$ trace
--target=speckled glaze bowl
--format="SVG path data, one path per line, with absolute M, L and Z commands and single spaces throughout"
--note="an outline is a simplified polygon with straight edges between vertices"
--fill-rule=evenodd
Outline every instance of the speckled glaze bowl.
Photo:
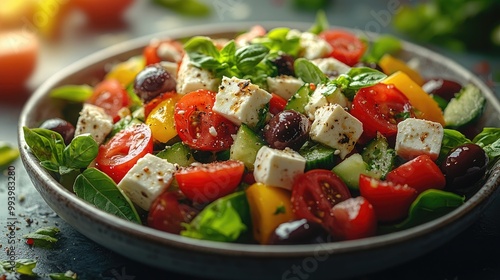
M 157 267 L 190 275 L 220 279 L 307 279 L 327 279 L 351 277 L 384 269 L 413 259 L 438 247 L 471 225 L 494 198 L 500 183 L 500 166 L 498 162 L 488 174 L 481 189 L 460 207 L 448 214 L 425 224 L 399 232 L 352 241 L 308 245 L 274 246 L 223 243 L 192 239 L 163 232 L 123 220 L 102 211 L 77 197 L 57 182 L 38 162 L 26 146 L 22 126 L 36 127 L 45 119 L 60 115 L 63 104 L 49 98 L 48 93 L 53 88 L 68 84 L 94 84 L 103 78 L 107 65 L 141 53 L 143 47 L 154 37 L 184 38 L 196 35 L 231 37 L 236 33 L 247 29 L 256 23 L 238 23 L 230 25 L 213 25 L 177 29 L 134 40 L 111 47 L 75 63 L 47 80 L 33 95 L 24 107 L 19 124 L 19 142 L 22 160 L 36 188 L 52 209 L 63 219 L 84 235 L 105 247 L 132 259 Z M 405 42 L 401 58 L 408 59 L 414 57 L 419 59 L 425 76 L 451 78 L 462 83 L 472 82 L 481 89 L 488 101 L 487 109 L 479 126 L 500 126 L 500 104 L 490 89 L 474 75 L 456 63 L 427 49 Z M 268 28 L 286 26 L 305 30 L 311 25 L 285 22 L 261 23 Z

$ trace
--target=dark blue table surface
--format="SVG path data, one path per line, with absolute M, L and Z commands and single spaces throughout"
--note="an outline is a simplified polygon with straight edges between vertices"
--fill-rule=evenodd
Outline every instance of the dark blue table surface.
M 15 231 L 15 246 L 16 258 L 28 258 L 37 260 L 35 272 L 39 274 L 40 279 L 48 279 L 48 274 L 70 270 L 76 272 L 81 279 L 112 279 L 121 280 L 144 279 L 191 279 L 190 277 L 156 269 L 129 259 L 98 245 L 75 230 L 50 209 L 34 188 L 19 158 L 11 165 L 15 169 L 17 202 L 15 213 L 18 226 Z M 139 1 L 128 11 L 124 26 L 114 30 L 93 30 L 86 28 L 80 28 L 68 35 L 59 45 L 49 44 L 43 46 L 38 68 L 26 91 L 26 97 L 49 76 L 74 61 L 108 45 L 132 38 L 182 26 L 219 22 L 269 20 L 313 22 L 315 16 L 315 12 L 297 11 L 286 1 L 239 1 L 219 0 L 213 2 L 214 12 L 208 18 L 186 18 L 152 5 L 146 1 Z M 356 278 L 360 280 L 397 279 L 427 279 L 452 280 L 475 279 L 483 280 L 500 279 L 500 198 L 493 201 L 475 224 L 439 248 L 423 256 L 404 264 L 372 274 Z M 334 1 L 326 8 L 330 24 L 374 31 L 393 33 L 397 35 L 386 22 L 375 15 L 383 15 L 388 9 L 386 1 Z M 17 121 L 24 102 L 23 98 L 13 101 L 0 103 L 0 140 L 17 145 Z M 60 229 L 59 240 L 53 249 L 34 248 L 26 245 L 22 235 L 35 230 L 43 226 L 56 226 Z M 7 202 L 7 176 L 5 172 L 0 175 L 0 260 L 7 260 L 8 233 L 7 226 L 8 221 Z M 467 68 L 473 69 L 477 63 L 487 60 L 492 69 L 500 69 L 500 58 L 478 54 L 454 53 L 432 46 L 428 46 L 457 61 Z M 240 13 L 235 14 L 230 11 L 237 8 Z M 222 9 L 215 2 L 227 8 Z M 309 279 L 314 279 L 313 273 Z

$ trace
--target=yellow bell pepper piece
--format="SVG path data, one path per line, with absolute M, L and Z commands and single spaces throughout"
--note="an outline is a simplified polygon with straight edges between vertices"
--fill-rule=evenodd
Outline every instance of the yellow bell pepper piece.
M 408 75 L 414 82 L 421 86 L 426 82 L 418 72 L 411 68 L 403 61 L 392 56 L 386 53 L 378 62 L 379 65 L 382 69 L 385 74 L 390 75 L 398 71 L 401 71 Z
M 292 220 L 293 216 L 291 202 L 291 193 L 284 189 L 276 187 L 272 187 L 259 183 L 255 183 L 246 189 L 247 199 L 249 203 L 253 227 L 253 237 L 261 244 L 267 244 L 271 235 L 278 226 L 283 223 Z
M 382 81 L 383 84 L 392 84 L 398 89 L 409 99 L 410 103 L 416 110 L 416 118 L 424 119 L 440 123 L 444 126 L 445 123 L 442 111 L 435 100 L 428 94 L 414 81 L 406 74 L 402 70 L 394 73 Z
M 138 73 L 145 68 L 145 59 L 141 56 L 135 56 L 123 62 L 116 64 L 106 76 L 105 79 L 115 79 L 119 81 L 124 87 L 126 87 L 133 82 Z
M 177 135 L 174 118 L 175 105 L 182 95 L 176 94 L 160 102 L 150 113 L 147 118 L 145 123 L 151 128 L 153 139 L 158 142 L 165 143 Z

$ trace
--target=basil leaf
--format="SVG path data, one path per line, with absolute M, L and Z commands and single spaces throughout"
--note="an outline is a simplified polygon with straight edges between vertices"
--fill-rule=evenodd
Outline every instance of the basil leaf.
M 127 196 L 123 194 L 112 179 L 104 173 L 94 168 L 89 168 L 77 177 L 73 186 L 75 194 L 79 197 L 104 211 L 126 220 L 140 224 L 141 221 L 134 206 Z
M 329 29 L 329 24 L 325 13 L 324 10 L 319 10 L 317 13 L 314 25 L 310 27 L 311 28 L 307 31 L 314 34 L 317 34 L 321 33 L 321 32 Z
M 85 135 L 80 135 L 74 138 L 69 145 L 65 148 L 63 152 L 64 166 L 71 169 L 75 169 L 86 168 L 94 160 L 98 153 L 99 147 L 97 143 L 90 134 L 83 134 Z
M 226 44 L 220 51 L 220 62 L 223 63 L 234 64 L 236 63 L 235 59 L 236 47 L 234 40 L 232 40 Z
M 195 36 L 188 41 L 184 44 L 184 48 L 187 53 L 200 53 L 206 55 L 204 56 L 209 56 L 217 60 L 219 59 L 219 52 L 217 48 L 214 44 L 210 37 L 202 36 Z
M 304 82 L 309 83 L 319 84 L 324 82 L 328 80 L 328 77 L 314 64 L 308 60 L 304 58 L 299 58 L 295 60 L 294 65 L 295 72 L 297 77 L 302 79 Z
M 412 204 L 409 211 L 409 215 L 406 220 L 395 226 L 398 229 L 405 229 L 419 225 L 438 218 L 450 212 L 463 204 L 465 199 L 464 197 L 453 193 L 435 189 L 430 189 L 421 193 Z
M 49 92 L 49 97 L 54 98 L 61 99 L 76 102 L 84 102 L 90 98 L 94 90 L 91 86 L 87 85 L 65 85 L 67 86 L 62 86 L 54 89 Z
M 63 151 L 65 147 L 64 141 L 61 135 L 58 133 L 47 129 L 39 128 L 30 129 L 26 127 L 23 127 L 24 137 L 27 144 L 30 147 L 31 151 L 37 158 L 41 162 L 46 162 L 46 161 L 59 166 L 62 162 L 63 155 Z
M 465 137 L 462 133 L 456 130 L 450 129 L 445 128 L 443 131 L 444 132 L 440 152 L 440 154 L 438 158 L 438 162 L 441 162 L 448 153 L 453 149 L 459 146 L 467 143 L 471 143 L 471 141 Z
M 6 142 L 0 141 L 0 170 L 2 170 L 19 157 L 19 150 L 8 143 Z
M 236 50 L 235 55 L 235 59 L 237 68 L 244 73 L 248 73 L 252 71 L 255 67 L 258 64 L 264 59 L 269 52 L 268 48 L 262 45 L 254 44 L 256 45 L 249 45 Z
M 201 53 L 193 52 L 189 52 L 187 53 L 190 59 L 190 63 L 199 68 L 201 68 L 209 70 L 213 70 L 217 69 L 221 67 L 221 63 L 215 58 Z
M 263 37 L 259 37 L 252 40 L 252 44 L 259 44 L 263 45 L 269 49 L 271 53 L 286 53 L 291 55 L 295 57 L 298 55 L 300 48 L 300 33 L 297 34 L 297 36 L 289 35 L 290 29 L 285 27 L 279 27 L 271 30 Z
M 350 70 L 347 74 L 351 79 L 347 87 L 349 89 L 354 90 L 358 90 L 364 87 L 368 87 L 376 84 L 380 82 L 387 77 L 387 75 L 375 69 L 367 67 L 355 67 Z
M 491 162 L 493 162 L 500 157 L 500 128 L 487 127 L 483 128 L 482 132 L 475 136 L 472 142 L 473 142 L 483 148 L 489 157 Z
M 193 238 L 225 242 L 231 242 L 237 240 L 243 232 L 247 231 L 251 225 L 251 221 L 248 202 L 244 191 L 240 191 L 218 199 L 213 202 L 203 209 L 193 220 L 190 224 L 185 224 L 186 230 L 181 231 L 181 235 Z

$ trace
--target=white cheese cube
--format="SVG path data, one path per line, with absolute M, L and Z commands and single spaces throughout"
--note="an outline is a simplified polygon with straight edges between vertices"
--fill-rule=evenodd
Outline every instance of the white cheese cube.
M 244 123 L 252 127 L 256 126 L 259 120 L 259 115 L 261 111 L 271 99 L 272 95 L 258 86 L 251 83 L 249 80 L 239 79 L 235 77 L 230 78 L 224 76 L 223 78 L 212 110 L 224 116 L 235 124 L 240 125 Z
M 186 94 L 190 92 L 195 91 L 199 89 L 205 89 L 213 91 L 217 91 L 217 88 L 220 82 L 210 71 L 203 69 L 197 67 L 192 64 L 188 55 L 186 54 L 183 58 L 178 70 L 176 87 L 177 93 L 182 94 Z
M 312 60 L 310 61 L 314 64 L 324 73 L 329 77 L 331 78 L 335 78 L 339 76 L 340 74 L 344 74 L 348 73 L 351 69 L 352 68 L 337 59 L 330 57 L 326 58 L 320 58 Z
M 129 170 L 122 180 L 118 183 L 118 187 L 130 198 L 130 200 L 146 211 L 150 208 L 151 204 L 169 185 L 173 179 L 174 174 L 176 170 L 175 166 L 167 161 L 151 154 L 146 154 L 143 158 L 139 159 L 135 165 Z
M 93 137 L 95 141 L 99 144 L 103 143 L 106 137 L 111 131 L 113 127 L 113 120 L 111 116 L 106 113 L 104 109 L 95 105 L 84 103 L 77 122 L 75 129 L 75 137 L 82 134 L 89 133 Z
M 269 186 L 285 188 L 286 189 L 291 190 L 294 178 L 298 175 L 304 173 L 306 161 L 300 154 L 290 148 L 286 148 L 283 150 L 274 149 L 267 146 L 264 146 L 258 151 L 254 165 L 254 175 L 256 182 L 262 183 Z
M 315 111 L 319 108 L 327 104 L 338 104 L 345 108 L 349 107 L 349 101 L 345 95 L 341 92 L 340 88 L 335 89 L 332 93 L 332 87 L 325 84 L 319 84 L 313 93 L 310 97 L 308 102 L 305 106 L 305 111 L 310 120 L 314 121 Z
M 335 104 L 328 104 L 315 111 L 315 119 L 311 126 L 310 135 L 311 139 L 336 149 L 339 151 L 339 154 L 342 159 L 352 151 L 363 131 L 362 123 L 346 111 L 344 109 L 341 105 Z
M 409 118 L 398 123 L 398 132 L 397 132 L 395 148 L 397 154 L 404 159 L 409 160 L 423 154 L 428 155 L 432 160 L 436 160 L 439 155 L 440 150 L 444 133 L 443 126 L 439 123 L 421 119 Z
M 160 64 L 170 75 L 176 79 L 177 79 L 178 67 L 178 63 L 174 62 L 166 61 L 161 61 Z
M 304 85 L 304 82 L 300 78 L 296 78 L 292 76 L 281 75 L 276 77 L 267 77 L 268 91 L 274 93 L 287 100 L 288 100 L 297 92 L 300 87 Z
M 300 36 L 300 46 L 301 50 L 299 52 L 299 56 L 310 60 L 320 58 L 326 57 L 328 55 L 332 52 L 332 48 L 330 44 L 326 41 L 315 34 L 308 32 L 303 32 Z

